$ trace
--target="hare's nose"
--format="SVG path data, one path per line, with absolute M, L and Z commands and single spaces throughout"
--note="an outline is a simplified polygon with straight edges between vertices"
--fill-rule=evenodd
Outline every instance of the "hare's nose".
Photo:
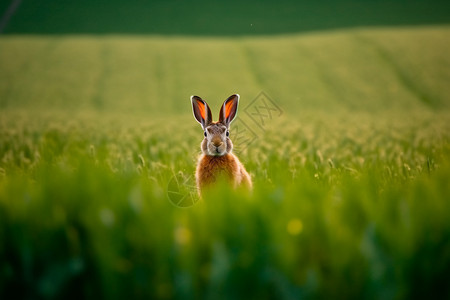
M 222 141 L 216 141 L 212 143 L 214 144 L 213 145 L 216 147 L 220 147 L 223 143 Z

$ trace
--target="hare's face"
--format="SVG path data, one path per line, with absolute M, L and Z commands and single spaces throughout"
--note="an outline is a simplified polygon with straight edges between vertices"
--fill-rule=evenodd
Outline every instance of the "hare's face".
M 205 137 L 202 143 L 202 150 L 206 155 L 215 156 L 221 156 L 231 151 L 232 145 L 230 139 L 228 138 L 229 132 L 227 128 L 224 124 L 220 123 L 213 123 L 208 126 L 205 129 L 204 135 Z

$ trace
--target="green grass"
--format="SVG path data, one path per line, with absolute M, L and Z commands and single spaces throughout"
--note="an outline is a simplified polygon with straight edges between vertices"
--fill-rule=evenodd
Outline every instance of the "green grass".
M 5 36 L 1 38 L 0 75 L 0 107 L 5 108 L 61 109 L 110 111 L 136 113 L 188 114 L 190 109 L 186 102 L 189 96 L 195 93 L 210 101 L 216 108 L 228 96 L 235 91 L 241 93 L 243 104 L 248 103 L 261 91 L 267 92 L 288 114 L 312 109 L 328 111 L 345 110 L 378 112 L 390 111 L 419 110 L 436 111 L 449 108 L 450 46 L 448 27 L 431 27 L 418 29 L 397 29 L 357 30 L 323 34 L 251 38 L 183 38 L 112 36 L 103 37 L 83 36 L 71 37 Z
M 90 37 L 3 36 L 0 40 L 0 298 L 6 298 L 174 298 L 243 299 L 354 298 L 399 299 L 449 297 L 450 255 L 450 189 L 448 182 L 450 171 L 449 27 L 359 30 L 303 35 L 250 38 L 135 37 L 129 36 Z M 248 124 L 255 136 L 250 146 L 239 140 L 239 133 L 231 132 L 241 159 L 253 177 L 255 186 L 251 195 L 220 185 L 209 196 L 188 208 L 175 207 L 168 199 L 168 186 L 176 174 L 191 183 L 203 133 L 190 112 L 189 96 L 196 93 L 210 102 L 215 117 L 220 103 L 234 91 L 241 94 L 239 119 L 232 125 Z M 246 114 L 254 109 L 251 102 L 261 90 L 267 93 L 283 112 L 267 120 L 263 128 Z

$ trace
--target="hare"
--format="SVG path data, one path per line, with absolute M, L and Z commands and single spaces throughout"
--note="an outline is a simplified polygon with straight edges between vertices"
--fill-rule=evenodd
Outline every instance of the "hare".
M 221 108 L 218 122 L 213 122 L 211 111 L 208 105 L 204 100 L 197 96 L 191 96 L 194 117 L 201 125 L 204 131 L 204 138 L 201 144 L 202 155 L 199 158 L 196 170 L 196 182 L 199 194 L 201 195 L 203 190 L 222 177 L 229 180 L 234 187 L 245 186 L 250 190 L 252 187 L 252 181 L 250 176 L 238 158 L 232 153 L 233 145 L 229 137 L 229 128 L 230 124 L 236 116 L 239 99 L 239 95 L 235 94 L 226 99 Z

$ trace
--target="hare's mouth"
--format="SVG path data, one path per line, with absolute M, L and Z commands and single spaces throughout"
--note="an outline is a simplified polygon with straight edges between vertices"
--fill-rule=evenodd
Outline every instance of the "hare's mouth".
M 213 146 L 214 147 L 209 147 L 209 151 L 210 155 L 215 156 L 220 156 L 224 155 L 226 151 L 225 151 L 224 147 L 219 147 L 221 146 L 217 147 Z

